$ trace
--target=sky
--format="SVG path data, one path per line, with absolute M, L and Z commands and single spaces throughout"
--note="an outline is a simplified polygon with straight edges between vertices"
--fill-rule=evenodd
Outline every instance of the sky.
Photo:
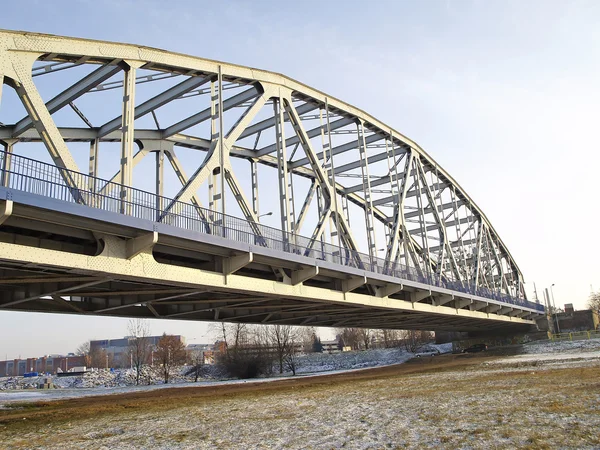
M 511 252 L 524 275 L 529 298 L 554 284 L 553 293 L 557 306 L 572 302 L 577 310 L 584 308 L 591 289 L 600 290 L 600 245 L 597 233 L 600 211 L 598 180 L 600 156 L 597 134 L 600 115 L 600 1 L 431 1 L 425 2 L 344 0 L 287 2 L 262 0 L 210 2 L 204 1 L 23 1 L 4 4 L 0 28 L 48 33 L 137 44 L 279 72 L 358 107 L 414 140 L 451 174 L 482 209 Z M 44 314 L 0 312 L 0 359 L 71 351 L 88 339 L 121 337 L 126 334 L 128 320 Z M 183 334 L 191 342 L 208 342 L 213 339 L 206 323 L 151 320 L 151 332 Z M 15 344 L 14 337 L 25 334 L 32 337 Z

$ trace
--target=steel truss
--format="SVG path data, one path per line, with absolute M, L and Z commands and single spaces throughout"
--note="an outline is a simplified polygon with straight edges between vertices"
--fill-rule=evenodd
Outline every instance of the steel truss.
M 12 123 L 0 125 L 0 139 L 8 156 L 24 143 L 43 142 L 60 173 L 64 183 L 70 187 L 79 204 L 95 201 L 80 192 L 104 193 L 119 188 L 120 213 L 131 214 L 131 189 L 153 176 L 156 199 L 156 221 L 168 223 L 183 203 L 193 205 L 208 234 L 226 234 L 221 219 L 227 213 L 245 218 L 260 242 L 265 230 L 260 227 L 259 194 L 262 208 L 277 185 L 277 199 L 269 205 L 280 218 L 281 235 L 288 250 L 305 238 L 309 240 L 301 246 L 305 254 L 330 245 L 334 259 L 354 258 L 365 267 L 383 267 L 384 272 L 403 265 L 422 277 L 459 292 L 481 291 L 526 300 L 521 271 L 488 219 L 457 182 L 413 141 L 362 111 L 283 75 L 142 47 L 37 34 L 2 31 L 0 35 L 0 81 L 13 89 L 27 113 Z M 120 143 L 118 170 L 105 185 L 96 185 L 100 166 L 110 161 L 102 147 Z M 72 173 L 82 172 L 69 145 L 79 142 L 89 144 L 88 185 L 82 187 Z M 120 89 L 122 96 L 109 119 L 98 119 L 95 108 L 104 109 L 106 95 Z M 43 95 L 35 83 L 49 76 L 65 87 L 51 96 Z M 155 154 L 155 174 L 144 174 L 144 180 L 134 178 L 134 167 Z M 171 199 L 165 198 L 166 168 L 181 185 Z M 195 167 L 177 157 L 180 152 L 194 154 Z M 279 281 L 287 277 L 286 272 L 272 268 Z M 248 162 L 248 173 L 242 171 L 240 162 Z M 248 197 L 243 186 L 248 179 L 250 188 Z M 2 161 L 9 172 L 9 156 Z M 180 105 L 184 115 L 176 115 Z M 71 108 L 70 120 L 64 119 Z

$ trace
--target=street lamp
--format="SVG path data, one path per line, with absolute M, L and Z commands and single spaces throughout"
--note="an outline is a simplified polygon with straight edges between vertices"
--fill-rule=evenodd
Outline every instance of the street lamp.
M 271 212 L 267 212 L 269 213 L 265 213 L 260 215 L 259 214 L 257 218 L 259 219 L 264 216 L 270 216 L 274 213 Z
M 554 282 L 551 286 L 551 293 L 552 301 L 554 312 L 554 316 L 558 333 L 560 333 L 560 329 L 559 322 L 557 315 L 557 309 L 556 309 L 554 297 L 553 292 L 553 286 L 555 285 Z

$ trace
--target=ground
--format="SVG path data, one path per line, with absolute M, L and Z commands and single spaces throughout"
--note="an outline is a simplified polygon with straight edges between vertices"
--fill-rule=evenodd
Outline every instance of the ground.
M 75 448 L 222 449 L 297 448 L 319 449 L 440 448 L 487 449 L 600 448 L 600 352 L 597 346 L 577 343 L 526 347 L 524 356 L 493 356 L 489 354 L 448 355 L 416 359 L 403 364 L 316 377 L 303 377 L 266 383 L 244 383 L 178 388 L 22 404 L 8 402 L 0 412 L 0 441 L 4 448 Z

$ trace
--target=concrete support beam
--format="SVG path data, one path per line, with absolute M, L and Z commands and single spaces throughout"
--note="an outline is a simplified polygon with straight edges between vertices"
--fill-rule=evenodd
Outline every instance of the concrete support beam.
M 401 284 L 387 284 L 389 285 L 382 286 L 377 289 L 377 296 L 380 297 L 387 297 L 403 290 L 404 286 Z
M 415 292 L 410 295 L 410 301 L 414 303 L 419 302 L 431 296 L 431 291 L 422 291 L 418 292 Z
M 499 315 L 503 315 L 508 313 L 514 310 L 513 309 L 512 307 L 501 307 L 498 312 Z
M 502 307 L 501 305 L 491 304 L 486 307 L 485 311 L 489 314 L 489 313 L 493 313 L 501 309 Z
M 469 299 L 464 299 L 460 300 L 456 300 L 455 303 L 455 309 L 460 309 L 472 303 L 473 301 Z
M 137 237 L 132 239 L 128 240 L 126 246 L 126 255 L 127 259 L 131 259 L 143 252 L 151 250 L 154 245 L 158 242 L 158 232 L 152 232 Z
M 13 209 L 13 201 L 11 200 L 3 200 L 5 201 L 0 201 L 0 225 L 1 225 L 11 216 Z
M 474 311 L 478 311 L 483 309 L 487 307 L 490 304 L 487 302 L 481 302 L 475 301 L 469 306 L 469 310 Z
M 342 281 L 342 291 L 345 293 L 349 292 L 358 288 L 366 284 L 367 282 L 366 276 L 362 276 L 364 277 L 356 277 L 347 279 Z
M 452 295 L 439 295 L 441 296 L 434 297 L 433 304 L 436 306 L 442 306 L 454 300 L 454 296 Z
M 303 269 L 292 272 L 292 278 L 291 276 L 292 285 L 297 285 L 317 276 L 319 272 L 318 266 L 308 267 Z
M 233 273 L 241 269 L 249 264 L 253 262 L 253 252 L 247 253 L 226 258 L 223 259 L 223 271 L 224 275 L 228 275 Z

